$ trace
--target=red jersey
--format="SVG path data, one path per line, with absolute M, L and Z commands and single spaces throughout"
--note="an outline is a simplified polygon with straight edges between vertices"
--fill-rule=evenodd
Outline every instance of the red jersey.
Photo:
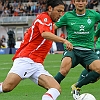
M 34 21 L 32 26 L 25 32 L 25 35 L 23 40 L 21 44 L 19 49 L 16 52 L 13 58 L 11 59 L 13 60 L 17 58 L 19 58 L 26 57 L 31 59 L 35 62 L 39 63 L 43 63 L 44 60 L 50 49 L 52 45 L 52 41 L 44 39 L 41 35 L 41 33 L 46 32 L 52 32 L 54 34 L 53 22 L 52 21 L 49 15 L 47 14 L 49 13 L 44 12 L 42 13 L 38 15 L 37 16 L 37 17 Z

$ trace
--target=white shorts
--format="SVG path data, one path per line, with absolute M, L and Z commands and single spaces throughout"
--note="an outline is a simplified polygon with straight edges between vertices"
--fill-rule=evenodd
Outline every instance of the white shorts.
M 53 77 L 49 72 L 45 70 L 43 65 L 41 63 L 37 63 L 32 60 L 28 58 L 17 58 L 16 60 L 15 58 L 13 65 L 8 74 L 10 73 L 14 73 L 18 75 L 23 79 L 29 78 L 31 80 L 37 84 L 38 84 L 38 77 L 42 74 L 43 74 Z

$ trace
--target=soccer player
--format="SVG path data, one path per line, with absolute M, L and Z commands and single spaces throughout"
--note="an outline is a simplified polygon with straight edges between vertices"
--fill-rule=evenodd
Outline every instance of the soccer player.
M 91 78 L 91 80 L 87 80 L 90 82 L 92 79 L 92 78 L 97 79 L 100 75 L 100 61 L 97 55 L 92 49 L 94 49 L 94 35 L 95 33 L 94 26 L 96 22 L 100 21 L 100 14 L 93 10 L 86 9 L 86 4 L 87 6 L 88 2 L 87 0 L 73 0 L 73 2 L 75 6 L 75 10 L 67 12 L 60 18 L 58 22 L 55 23 L 55 29 L 59 28 L 63 26 L 66 26 L 67 33 L 68 39 L 73 45 L 73 50 L 71 51 L 69 51 L 66 49 L 63 54 L 63 57 L 61 65 L 60 70 L 55 77 L 55 78 L 59 83 L 63 80 L 70 70 L 70 69 L 75 67 L 76 65 L 80 64 L 85 68 L 88 70 L 92 70 L 93 72 L 91 73 L 95 75 L 92 77 Z M 77 92 L 77 88 L 73 89 L 73 98 L 76 99 L 80 96 L 79 95 Z
M 96 47 L 95 47 L 96 49 L 100 49 L 100 23 L 98 23 L 98 25 L 97 25 L 96 33 L 95 33 L 95 45 Z M 98 54 L 98 53 L 97 53 Z M 98 56 L 99 56 L 99 55 Z
M 94 77 L 95 73 L 94 75 L 93 71 L 88 70 L 84 69 L 80 75 L 80 76 L 77 82 L 71 86 L 73 90 L 75 88 L 79 91 L 80 91 L 81 87 L 90 83 L 94 83 L 95 82 L 99 79 L 100 79 L 100 76 L 99 76 L 96 78 Z M 95 43 L 96 41 L 96 44 L 95 48 L 99 50 L 100 48 L 100 23 L 99 23 L 96 30 L 94 40 Z M 100 53 L 98 52 L 97 54 L 100 59 L 100 55 L 99 57 Z M 92 78 L 92 79 L 91 80 L 91 78 Z
M 62 1 L 63 0 L 48 0 L 47 2 L 47 6 L 46 11 L 38 15 L 34 21 L 32 25 L 25 33 L 25 35 L 20 47 L 16 52 L 13 58 L 12 58 L 14 62 L 13 61 L 13 65 L 4 81 L 0 84 L 0 93 L 4 92 L 9 92 L 13 90 L 20 82 L 22 80 L 28 78 L 35 83 L 44 88 L 48 90 L 47 91 L 42 97 L 42 100 L 56 100 L 59 95 L 60 95 L 61 89 L 59 84 L 58 83 L 49 72 L 44 69 L 43 63 L 46 56 L 50 50 L 53 41 L 58 42 L 64 43 L 69 50 L 72 50 L 73 48 L 72 44 L 68 41 L 67 40 L 62 38 L 55 35 L 54 32 L 53 22 L 57 21 L 62 14 L 64 10 L 64 5 Z

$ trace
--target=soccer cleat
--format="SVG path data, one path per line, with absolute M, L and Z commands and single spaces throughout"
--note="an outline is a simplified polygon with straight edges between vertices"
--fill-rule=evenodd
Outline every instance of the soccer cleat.
M 71 93 L 73 96 L 74 100 L 77 100 L 80 95 L 80 88 L 78 88 L 77 89 L 76 84 L 73 84 L 71 87 L 72 90 Z

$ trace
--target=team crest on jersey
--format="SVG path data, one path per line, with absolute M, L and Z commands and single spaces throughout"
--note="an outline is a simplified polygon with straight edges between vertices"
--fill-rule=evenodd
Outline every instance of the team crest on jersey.
M 90 20 L 92 19 L 88 18 L 87 23 L 90 25 L 92 21 Z
M 44 22 L 47 22 L 47 18 L 44 18 Z

